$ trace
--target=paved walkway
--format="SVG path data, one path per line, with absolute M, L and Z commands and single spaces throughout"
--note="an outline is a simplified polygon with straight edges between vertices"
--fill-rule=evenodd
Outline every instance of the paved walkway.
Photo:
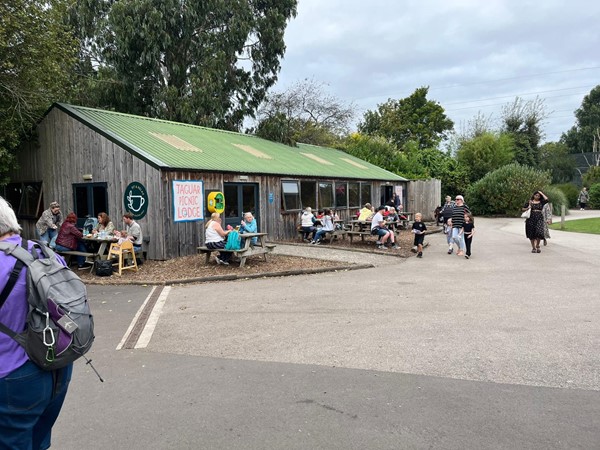
M 444 235 L 431 235 L 423 259 L 340 252 L 313 246 L 281 246 L 285 253 L 318 255 L 378 264 L 374 269 L 174 287 L 153 322 L 147 348 L 115 351 L 150 287 L 90 286 L 98 337 L 92 357 L 107 380 L 103 385 L 80 363 L 55 435 L 55 448 L 195 449 L 199 448 L 296 449 L 432 448 L 437 449 L 549 449 L 596 448 L 600 438 L 600 310 L 597 275 L 600 268 L 600 236 L 555 232 L 541 254 L 531 254 L 522 219 L 477 219 L 472 260 L 446 254 Z M 575 212 L 570 218 L 598 216 L 597 212 Z

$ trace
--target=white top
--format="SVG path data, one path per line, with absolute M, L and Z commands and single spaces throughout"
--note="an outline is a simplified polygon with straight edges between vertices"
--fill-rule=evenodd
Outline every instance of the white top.
M 322 224 L 322 230 L 327 231 L 333 231 L 334 229 L 334 224 L 331 216 L 329 215 L 324 215 L 320 220 Z
M 379 227 L 381 226 L 381 222 L 384 222 L 384 219 L 382 213 L 378 211 L 375 215 L 372 220 L 371 226 L 371 230 L 372 230 L 377 227 Z
M 205 236 L 205 243 L 214 242 L 220 242 L 224 240 L 222 236 L 218 235 L 220 234 L 212 227 L 217 223 L 213 221 L 206 229 Z
M 312 213 L 304 212 L 301 217 L 301 226 L 305 227 L 309 227 L 313 226 L 313 223 L 312 219 L 314 216 Z

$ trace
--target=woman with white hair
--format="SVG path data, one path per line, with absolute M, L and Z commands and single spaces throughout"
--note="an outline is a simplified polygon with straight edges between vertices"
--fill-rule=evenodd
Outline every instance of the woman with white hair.
M 61 409 L 71 377 L 72 364 L 56 371 L 45 371 L 29 360 L 25 350 L 15 341 L 0 329 L 0 449 L 45 449 L 50 447 L 51 431 Z M 26 267 L 22 268 L 12 287 L 10 285 L 11 275 L 17 264 L 17 259 L 0 251 L 0 323 L 18 334 L 25 330 L 28 311 L 26 280 Z M 12 209 L 5 199 L 0 196 L 0 242 L 14 246 L 22 246 L 21 228 Z M 33 243 L 26 241 L 26 245 L 30 251 Z M 58 259 L 64 264 L 63 260 L 57 255 Z
M 246 212 L 243 217 L 244 217 L 241 222 L 239 232 L 241 236 L 244 233 L 257 233 L 257 223 L 252 213 L 250 212 Z M 251 237 L 251 245 L 255 245 L 257 242 L 257 237 Z M 242 237 L 241 245 L 244 246 L 243 235 Z

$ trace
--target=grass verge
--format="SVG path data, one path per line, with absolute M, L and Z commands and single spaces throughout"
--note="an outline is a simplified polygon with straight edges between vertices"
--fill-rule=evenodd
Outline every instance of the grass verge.
M 600 218 L 585 218 L 587 219 L 582 219 L 565 221 L 563 229 L 559 221 L 549 226 L 550 229 L 557 230 L 572 232 L 584 233 L 593 234 L 600 234 Z

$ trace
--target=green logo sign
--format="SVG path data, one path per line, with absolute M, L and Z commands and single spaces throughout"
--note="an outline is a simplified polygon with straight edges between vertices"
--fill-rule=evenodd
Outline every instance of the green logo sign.
M 124 193 L 124 207 L 125 211 L 132 213 L 136 221 L 146 216 L 148 205 L 148 196 L 146 188 L 140 182 L 132 182 L 127 187 Z

